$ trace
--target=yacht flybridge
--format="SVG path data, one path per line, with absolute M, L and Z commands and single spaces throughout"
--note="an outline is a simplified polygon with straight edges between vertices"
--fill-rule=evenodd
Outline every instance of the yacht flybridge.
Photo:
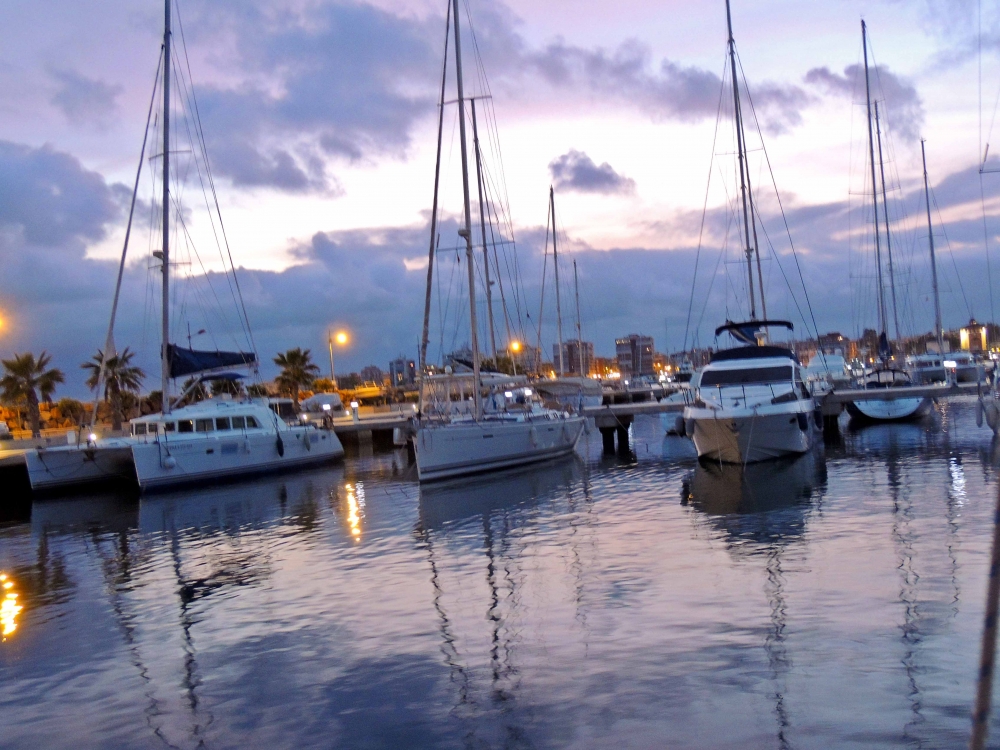
M 768 320 L 759 250 L 757 244 L 757 218 L 746 155 L 746 139 L 743 124 L 730 5 L 726 0 L 729 57 L 738 163 L 741 241 L 745 258 L 749 320 L 745 322 L 727 322 L 716 329 L 715 335 L 730 334 L 741 346 L 716 351 L 697 377 L 693 401 L 683 411 L 683 430 L 694 442 L 699 458 L 721 462 L 743 464 L 804 453 L 812 447 L 821 433 L 822 417 L 817 413 L 816 404 L 805 382 L 800 364 L 791 349 L 770 343 L 769 330 L 773 328 L 793 329 L 792 322 Z M 758 317 L 758 301 L 762 315 Z
M 230 368 L 244 368 L 256 373 L 257 357 L 254 351 L 199 351 L 170 344 L 171 218 L 170 204 L 174 198 L 170 188 L 171 132 L 171 6 L 172 0 L 165 0 L 163 49 L 160 69 L 162 73 L 162 116 L 161 249 L 153 254 L 161 266 L 161 379 L 162 413 L 132 420 L 129 435 L 121 438 L 77 440 L 66 446 L 28 451 L 26 461 L 32 488 L 38 490 L 116 479 L 136 480 L 142 490 L 289 468 L 326 461 L 344 454 L 335 432 L 310 425 L 289 425 L 271 409 L 267 399 L 234 399 L 225 397 L 187 404 L 184 399 L 207 382 L 243 378 Z M 130 213 L 106 344 L 105 360 L 114 353 L 113 333 L 132 219 Z M 174 398 L 170 384 L 178 378 L 190 378 L 185 392 Z M 240 324 L 252 349 L 249 322 L 239 297 Z M 108 374 L 102 361 L 97 384 L 98 394 Z M 235 287 L 239 291 L 234 268 L 227 268 Z M 206 144 L 201 139 L 193 151 L 203 153 Z M 202 129 L 199 122 L 193 131 L 201 138 Z M 150 116 L 157 89 L 155 85 Z M 200 168 L 210 169 L 206 161 Z
M 419 480 L 426 481 L 482 472 L 541 461 L 572 453 L 584 428 L 584 418 L 544 407 L 533 390 L 514 377 L 483 373 L 478 335 L 476 292 L 476 263 L 473 248 L 466 123 L 466 100 L 463 87 L 459 0 L 449 0 L 446 26 L 445 61 L 442 74 L 437 152 L 426 297 L 420 355 L 420 406 L 415 426 L 414 445 Z M 459 133 L 461 153 L 464 217 L 458 234 L 464 242 L 468 282 L 468 302 L 472 373 L 430 378 L 426 374 L 432 283 L 437 235 L 438 195 L 447 69 L 449 32 L 453 30 Z M 482 217 L 484 270 L 491 341 L 494 336 L 489 275 L 489 261 L 486 257 L 485 221 Z M 481 166 L 473 98 L 472 118 L 481 216 L 483 211 Z

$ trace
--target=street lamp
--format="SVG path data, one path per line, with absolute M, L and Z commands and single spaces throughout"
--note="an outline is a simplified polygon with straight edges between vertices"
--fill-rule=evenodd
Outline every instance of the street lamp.
M 522 347 L 521 342 L 514 340 L 509 343 L 509 353 L 513 369 L 513 373 L 516 377 L 516 363 L 515 356 L 521 351 Z
M 334 343 L 343 346 L 347 344 L 349 340 L 348 334 L 344 331 L 339 331 L 335 333 L 331 331 L 328 337 L 330 364 L 330 378 L 335 389 L 337 384 L 336 384 L 334 364 Z

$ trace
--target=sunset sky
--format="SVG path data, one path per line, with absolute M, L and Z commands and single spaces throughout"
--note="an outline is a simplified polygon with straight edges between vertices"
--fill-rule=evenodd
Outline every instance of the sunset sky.
M 417 351 L 423 305 L 446 1 L 332 2 L 317 0 L 179 0 L 179 13 L 222 211 L 265 378 L 276 350 L 309 347 L 326 369 L 326 334 L 333 326 L 351 331 L 351 343 L 336 354 L 340 374 Z M 722 84 L 726 61 L 725 4 L 719 3 L 469 0 L 461 14 L 467 95 L 482 95 L 488 78 L 502 163 L 487 152 L 489 174 L 505 186 L 520 278 L 504 277 L 516 336 L 535 337 L 549 185 L 556 186 L 565 334 L 571 336 L 572 259 L 578 261 L 583 334 L 602 356 L 613 355 L 613 337 L 635 332 L 654 336 L 659 350 L 678 351 L 684 339 L 702 211 L 708 197 L 689 343 L 710 344 L 713 328 L 746 307 L 737 240 L 732 236 L 733 136 Z M 1000 78 L 1000 11 L 988 4 L 968 0 L 790 2 L 736 0 L 732 15 L 737 46 L 818 327 L 851 335 L 875 325 L 870 250 L 860 22 L 868 23 L 883 113 L 901 332 L 915 333 L 932 328 L 919 139 L 927 139 L 946 327 L 992 316 L 983 229 L 995 254 L 1000 228 L 1000 174 L 978 175 L 980 148 L 1000 136 L 995 117 Z M 163 5 L 155 0 L 81 3 L 11 1 L 4 6 L 0 42 L 0 356 L 47 349 L 67 375 L 66 394 L 84 396 L 79 364 L 102 345 L 162 34 Z M 150 232 L 152 171 L 144 173 L 116 342 L 134 348 L 149 373 L 157 370 L 158 343 Z M 749 159 L 765 231 L 776 249 L 763 249 L 770 314 L 793 319 L 801 337 L 814 332 L 797 313 L 805 300 L 755 129 Z M 434 307 L 430 358 L 467 340 L 453 251 L 440 252 L 442 308 Z M 441 248 L 455 247 L 461 183 L 455 106 L 445 107 Z M 226 348 L 241 342 L 223 328 L 237 316 L 198 311 L 193 291 L 174 310 L 174 340 L 186 343 L 187 327 L 214 329 L 194 345 Z M 190 229 L 210 271 L 220 268 L 207 224 L 197 215 L 199 195 L 189 183 Z M 541 340 L 549 353 L 555 334 L 550 265 Z M 200 275 L 199 264 L 178 267 L 178 276 Z

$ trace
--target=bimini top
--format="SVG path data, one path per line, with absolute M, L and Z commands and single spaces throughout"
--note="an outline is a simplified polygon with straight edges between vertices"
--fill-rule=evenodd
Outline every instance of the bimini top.
M 755 343 L 755 334 L 763 328 L 772 327 L 781 327 L 790 330 L 794 330 L 794 326 L 791 322 L 782 320 L 757 320 L 742 322 L 735 322 L 727 320 L 725 324 L 718 327 L 715 331 L 716 338 L 722 333 L 727 331 L 739 340 L 745 343 Z
M 746 359 L 781 358 L 788 358 L 798 364 L 799 362 L 795 354 L 789 348 L 770 345 L 749 345 L 716 351 L 711 354 L 711 363 L 726 361 Z

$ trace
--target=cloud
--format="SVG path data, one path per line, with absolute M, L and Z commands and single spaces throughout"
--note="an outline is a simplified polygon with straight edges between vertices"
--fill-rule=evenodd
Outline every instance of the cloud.
M 571 150 L 550 162 L 549 167 L 555 186 L 560 189 L 575 192 L 610 194 L 618 193 L 631 194 L 635 189 L 635 182 L 630 178 L 620 175 L 606 161 L 598 166 L 587 154 L 576 150 Z
M 873 66 L 871 70 L 872 92 L 873 101 L 879 101 L 880 117 L 888 119 L 893 131 L 906 140 L 912 142 L 918 140 L 924 119 L 923 103 L 914 85 L 906 79 L 896 75 L 886 66 Z M 863 101 L 865 88 L 863 65 L 853 64 L 845 68 L 843 74 L 838 74 L 825 67 L 815 68 L 808 71 L 804 79 L 807 84 L 821 88 L 834 95 L 844 97 L 856 97 Z
M 106 127 L 117 111 L 117 97 L 124 89 L 119 85 L 109 85 L 101 81 L 89 78 L 79 73 L 68 70 L 51 70 L 50 74 L 57 84 L 57 89 L 49 101 L 60 110 L 70 122 Z

